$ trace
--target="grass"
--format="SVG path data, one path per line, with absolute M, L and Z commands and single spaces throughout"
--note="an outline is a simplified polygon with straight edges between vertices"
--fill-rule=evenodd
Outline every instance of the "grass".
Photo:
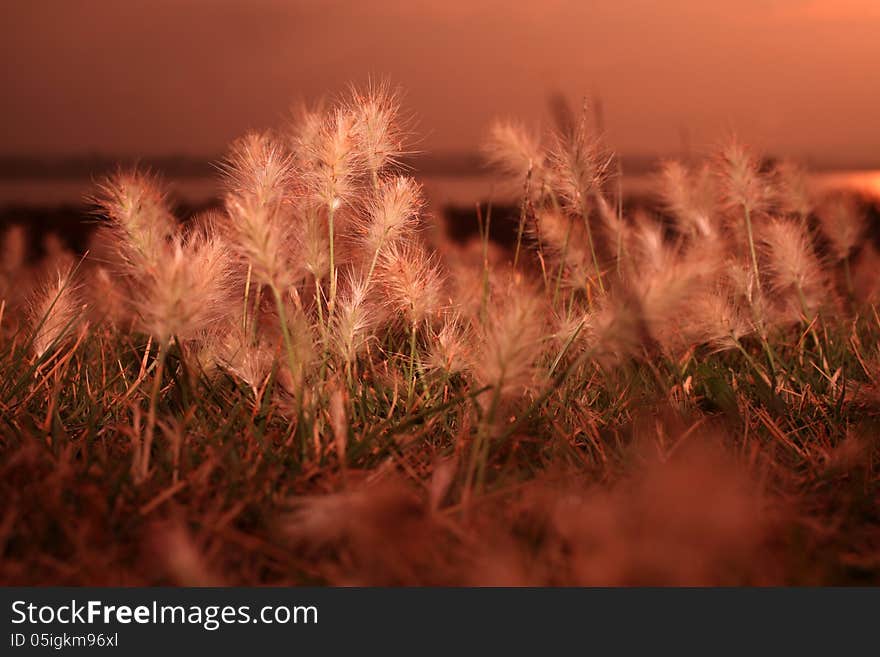
M 657 215 L 624 215 L 606 176 L 611 160 L 601 143 L 579 133 L 540 141 L 509 125 L 495 131 L 487 153 L 522 191 L 515 252 L 498 252 L 488 240 L 491 211 L 480 211 L 481 239 L 475 249 L 455 249 L 424 230 L 418 186 L 398 172 L 397 97 L 383 86 L 358 92 L 282 135 L 251 135 L 231 150 L 223 213 L 181 225 L 168 213 L 158 182 L 140 174 L 119 173 L 97 201 L 107 226 L 82 262 L 43 263 L 71 284 L 28 288 L 25 266 L 6 267 L 0 329 L 0 579 L 7 584 L 139 585 L 382 584 L 876 584 L 880 579 L 880 478 L 878 472 L 880 325 L 872 276 L 878 257 L 866 235 L 869 227 L 856 205 L 833 204 L 833 225 L 823 220 L 830 201 L 814 198 L 806 215 L 793 197 L 797 188 L 737 145 L 710 162 L 711 178 L 681 165 L 659 183 Z

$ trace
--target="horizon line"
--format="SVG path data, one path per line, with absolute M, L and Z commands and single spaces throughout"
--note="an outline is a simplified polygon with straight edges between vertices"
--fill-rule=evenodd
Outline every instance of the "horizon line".
M 219 163 L 223 161 L 223 155 L 201 156 L 172 153 L 148 156 L 124 155 L 111 155 L 100 153 L 81 153 L 83 154 L 42 156 L 15 154 L 0 154 L 0 180 L 79 180 L 111 173 L 121 167 L 141 166 L 172 178 L 205 178 L 220 175 Z M 492 169 L 478 151 L 448 151 L 429 153 L 414 153 L 400 159 L 401 168 L 407 171 L 430 176 L 467 176 L 492 175 Z M 810 171 L 859 171 L 880 169 L 880 161 L 785 157 L 766 154 L 763 161 L 771 163 L 788 158 L 803 165 Z M 625 174 L 645 174 L 656 170 L 659 162 L 676 159 L 686 161 L 696 158 L 697 153 L 669 152 L 665 153 L 618 153 Z

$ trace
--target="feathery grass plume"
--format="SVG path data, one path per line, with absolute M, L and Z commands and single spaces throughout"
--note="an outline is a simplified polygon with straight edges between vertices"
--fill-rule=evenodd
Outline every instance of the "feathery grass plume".
M 755 276 L 752 263 L 747 260 L 737 259 L 731 259 L 723 263 L 719 278 L 729 291 L 731 298 L 736 306 L 750 309 L 750 322 L 763 339 L 769 314 L 768 301 Z
M 536 213 L 534 223 L 528 227 L 528 231 L 535 241 L 540 243 L 543 251 L 555 266 L 560 268 L 561 282 L 574 289 L 585 290 L 591 286 L 595 272 L 584 225 L 580 218 L 547 208 Z
M 410 324 L 417 325 L 437 315 L 443 306 L 443 277 L 439 269 L 435 258 L 416 242 L 390 244 L 382 253 L 377 270 L 377 280 L 379 293 L 386 307 L 392 312 L 406 319 Z
M 626 262 L 629 257 L 628 248 L 632 235 L 632 229 L 621 210 L 612 207 L 601 194 L 596 198 L 597 204 L 597 213 L 602 226 L 605 243 L 616 266 L 618 275 L 622 277 Z
M 730 209 L 743 209 L 752 215 L 768 210 L 772 202 L 773 188 L 761 173 L 759 159 L 744 145 L 735 139 L 730 139 L 718 155 L 718 165 L 724 199 Z
M 379 321 L 379 315 L 375 307 L 369 302 L 370 284 L 365 278 L 352 275 L 345 283 L 339 302 L 333 325 L 332 340 L 335 351 L 348 366 L 355 362 L 365 349 Z
M 673 216 L 681 233 L 694 239 L 707 238 L 712 239 L 718 237 L 718 229 L 715 223 L 716 210 L 715 205 L 716 195 L 709 166 L 704 166 L 696 171 L 691 171 L 683 164 L 677 161 L 670 161 L 663 164 L 660 176 L 660 196 L 664 206 Z
M 585 315 L 574 308 L 564 308 L 562 312 L 552 313 L 550 324 L 552 348 L 562 347 L 567 343 L 571 343 L 579 338 L 583 339 L 583 328 L 586 322 Z
M 610 369 L 639 355 L 643 350 L 646 334 L 641 312 L 634 295 L 618 293 L 603 297 L 583 317 L 584 325 L 579 335 L 581 339 L 573 343 L 573 347 L 587 351 L 595 361 L 605 369 Z
M 472 355 L 473 361 L 471 367 L 479 387 L 489 386 L 494 390 L 480 397 L 483 403 L 491 405 L 520 394 L 536 382 L 536 361 L 541 353 L 540 344 L 545 323 L 545 313 L 540 299 L 535 292 L 525 286 L 511 283 L 503 290 L 499 290 L 492 298 L 485 322 L 475 327 L 477 339 Z
M 776 165 L 773 174 L 774 180 L 776 184 L 775 189 L 776 201 L 782 213 L 795 215 L 802 223 L 806 221 L 813 209 L 813 200 L 807 173 L 801 166 L 789 161 L 783 161 Z
M 349 102 L 355 117 L 353 128 L 354 137 L 364 163 L 375 187 L 377 186 L 381 175 L 387 168 L 397 166 L 400 158 L 405 154 L 404 137 L 400 115 L 399 91 L 392 89 L 389 83 L 381 82 L 377 84 L 370 84 L 366 90 L 362 91 L 356 88 L 351 89 Z
M 409 329 L 409 357 L 407 406 L 412 399 L 415 386 L 416 372 L 417 335 L 422 324 L 430 324 L 442 309 L 444 280 L 434 257 L 428 254 L 422 246 L 416 242 L 409 242 L 404 244 L 395 243 L 383 252 L 379 268 L 378 287 L 385 306 L 390 312 L 404 319 Z
M 225 205 L 231 237 L 230 242 L 244 261 L 251 265 L 254 279 L 277 290 L 284 290 L 295 281 L 298 275 L 297 260 L 297 244 L 293 221 L 293 189 L 295 178 L 292 157 L 277 140 L 264 133 L 251 133 L 235 143 L 223 165 L 228 189 L 225 199 Z
M 669 267 L 675 266 L 678 254 L 665 241 L 662 225 L 644 212 L 638 212 L 635 218 L 635 224 L 629 234 L 628 251 L 631 257 L 635 270 L 634 275 L 645 280 L 656 274 L 660 274 Z
M 565 254 L 570 257 L 567 253 L 566 245 L 570 242 L 570 234 L 573 229 L 571 218 L 560 211 L 548 209 L 539 211 L 536 215 L 534 224 L 528 228 L 530 235 L 535 243 L 539 242 L 547 252 L 560 258 Z M 578 254 L 578 240 L 574 240 L 573 253 Z M 576 254 L 575 259 L 579 259 Z
M 339 210 L 352 204 L 361 186 L 361 179 L 365 166 L 362 155 L 358 149 L 355 134 L 356 118 L 350 108 L 338 107 L 327 115 L 320 134 L 311 147 L 311 152 L 307 154 L 307 166 L 303 176 L 307 197 L 315 208 L 325 213 L 327 223 L 330 288 L 328 298 L 328 320 L 335 306 L 337 283 L 336 243 L 338 230 L 337 217 Z
M 312 170 L 317 164 L 314 158 L 314 153 L 318 151 L 326 117 L 326 110 L 321 103 L 313 108 L 302 103 L 295 111 L 294 115 L 289 128 L 289 141 L 293 156 L 299 169 L 303 171 Z
M 516 243 L 513 261 L 513 268 L 518 270 L 523 237 L 533 211 L 533 207 L 548 200 L 547 180 L 548 176 L 546 165 L 547 157 L 538 139 L 519 122 L 507 121 L 495 121 L 490 127 L 489 136 L 482 148 L 485 157 L 489 165 L 497 169 L 513 183 L 521 186 L 520 209 Z
M 134 301 L 144 329 L 163 346 L 173 337 L 182 342 L 196 338 L 226 316 L 230 309 L 230 294 L 233 283 L 227 243 L 214 236 L 207 236 L 200 232 L 193 232 L 186 236 L 177 235 L 167 247 L 159 265 L 144 273 L 142 295 Z
M 545 178 L 545 163 L 546 157 L 541 147 L 539 139 L 528 131 L 525 126 L 518 122 L 507 120 L 497 120 L 491 124 L 488 137 L 482 149 L 489 164 L 496 168 L 503 174 L 521 184 L 529 175 L 537 183 L 532 185 L 533 190 L 540 190 L 541 183 Z
M 427 252 L 421 244 L 413 240 L 405 243 L 395 243 L 383 251 L 379 268 L 378 285 L 384 305 L 392 315 L 397 315 L 409 328 L 409 353 L 407 406 L 412 402 L 416 379 L 417 336 L 423 324 L 429 326 L 442 310 L 444 279 L 435 257 Z
M 548 327 L 549 339 L 544 341 L 544 355 L 548 357 L 551 364 L 547 376 L 552 376 L 559 368 L 569 364 L 573 366 L 577 365 L 576 360 L 590 349 L 589 325 L 590 319 L 587 313 L 577 306 L 572 306 L 556 312 L 551 316 Z
M 379 182 L 377 193 L 368 203 L 365 215 L 355 219 L 355 227 L 367 257 L 371 259 L 367 276 L 367 280 L 371 279 L 382 249 L 387 245 L 412 237 L 412 232 L 418 225 L 420 211 L 423 206 L 421 187 L 413 178 L 401 176 Z
M 550 163 L 553 169 L 552 182 L 555 190 L 563 204 L 569 211 L 587 217 L 589 200 L 596 194 L 600 193 L 607 176 L 611 158 L 603 152 L 601 138 L 587 134 L 585 115 L 570 134 L 556 136 L 554 146 L 550 153 Z
M 685 339 L 694 344 L 706 344 L 716 352 L 737 348 L 741 339 L 754 332 L 754 328 L 748 320 L 745 312 L 735 301 L 729 291 L 722 284 L 717 284 L 713 287 L 697 294 L 688 305 L 688 320 L 684 326 Z
M 858 201 L 853 195 L 840 193 L 830 196 L 823 201 L 818 210 L 818 215 L 822 232 L 827 239 L 831 248 L 831 254 L 836 262 L 845 261 L 849 258 L 860 244 L 866 230 L 865 216 L 859 205 Z
M 691 254 L 685 257 L 670 258 L 667 265 L 649 276 L 641 277 L 634 281 L 633 287 L 638 300 L 638 311 L 646 331 L 643 337 L 653 339 L 665 354 L 673 354 L 689 345 L 682 343 L 683 328 L 689 321 L 688 314 L 692 299 L 703 293 L 708 285 L 714 280 L 719 265 L 714 258 L 707 258 L 700 254 Z
M 75 335 L 83 320 L 84 305 L 79 296 L 80 288 L 74 281 L 74 266 L 63 269 L 58 269 L 52 277 L 45 281 L 32 300 L 30 311 L 31 325 L 33 333 L 32 348 L 39 359 L 51 350 L 57 350 Z
M 599 289 L 604 293 L 604 285 L 590 215 L 591 200 L 600 197 L 612 158 L 603 153 L 601 139 L 589 136 L 586 130 L 586 117 L 584 113 L 576 128 L 567 135 L 557 135 L 555 146 L 550 155 L 552 170 L 552 184 L 556 193 L 569 213 L 580 217 L 586 233 L 586 240 Z
M 160 185 L 158 178 L 146 172 L 134 170 L 129 172 L 119 171 L 100 184 L 98 194 L 94 200 L 100 213 L 106 216 L 110 221 L 108 228 L 115 253 L 131 275 L 138 276 L 147 266 L 154 266 L 162 260 L 168 242 L 179 226 L 168 205 L 167 198 Z
M 113 276 L 106 266 L 97 265 L 88 269 L 86 273 L 87 279 L 88 296 L 90 300 L 90 307 L 96 320 L 106 320 L 115 325 L 120 325 L 132 319 L 130 299 L 126 297 L 127 292 L 118 283 L 113 280 Z
M 864 215 L 854 195 L 837 194 L 829 197 L 823 203 L 818 213 L 822 231 L 829 243 L 831 255 L 836 263 L 842 262 L 844 271 L 847 292 L 851 301 L 855 293 L 850 261 L 852 256 L 860 245 L 867 228 Z
M 747 242 L 756 284 L 760 289 L 760 274 L 755 244 L 753 221 L 755 216 L 769 208 L 772 190 L 760 172 L 759 162 L 746 147 L 732 138 L 719 154 L 719 164 L 724 196 L 729 209 L 741 210 L 743 216 Z
M 360 180 L 365 168 L 362 153 L 358 150 L 355 132 L 356 118 L 350 108 L 338 107 L 325 114 L 319 133 L 309 144 L 304 144 L 309 150 L 302 155 L 307 159 L 304 174 L 305 189 L 315 207 L 326 208 L 334 211 L 353 202 L 361 186 Z
M 326 222 L 321 218 L 320 214 L 311 208 L 305 208 L 302 215 L 300 244 L 302 263 L 303 268 L 317 281 L 321 281 L 327 278 L 330 272 L 329 249 L 329 240 Z
M 476 400 L 482 410 L 478 430 L 471 447 L 465 478 L 464 502 L 468 503 L 474 490 L 479 492 L 484 482 L 491 440 L 498 428 L 497 424 L 503 408 L 528 389 L 537 379 L 536 363 L 542 352 L 540 348 L 541 333 L 544 326 L 544 313 L 538 298 L 534 291 L 512 279 L 504 289 L 490 299 L 491 304 L 480 323 L 476 327 L 477 339 L 475 348 L 471 355 L 474 360 L 472 370 L 478 389 L 489 388 Z
M 293 207 L 292 189 L 295 177 L 293 156 L 277 141 L 264 134 L 253 133 L 234 145 L 226 166 L 230 190 L 225 200 L 233 234 L 233 242 L 249 265 L 257 281 L 268 285 L 274 299 L 287 358 L 288 370 L 293 378 L 292 387 L 297 395 L 301 388 L 303 368 L 298 342 L 300 336 L 292 336 L 284 294 L 302 273 L 292 219 Z
M 465 372 L 469 370 L 471 365 L 471 345 L 473 337 L 458 312 L 452 311 L 445 314 L 439 330 L 432 332 L 432 338 L 428 343 L 428 352 L 425 364 L 427 368 L 437 370 L 448 376 Z
M 757 303 L 760 292 L 757 288 L 751 264 L 747 259 L 732 256 L 723 262 L 719 276 L 719 282 L 727 288 L 737 303 L 742 302 L 747 306 Z
M 262 336 L 256 337 L 239 322 L 234 322 L 224 334 L 214 337 L 220 348 L 215 356 L 216 362 L 241 381 L 246 384 L 256 398 L 261 388 L 266 381 L 273 367 L 278 347 L 273 345 Z M 212 363 L 204 363 L 203 368 L 206 364 L 209 368 Z
M 786 292 L 794 291 L 796 295 L 791 305 L 795 318 L 799 318 L 802 313 L 809 321 L 826 301 L 829 290 L 824 277 L 820 261 L 813 248 L 812 241 L 803 226 L 784 219 L 774 219 L 761 229 L 759 236 L 760 243 L 765 256 L 766 266 L 774 299 L 781 301 L 786 301 Z

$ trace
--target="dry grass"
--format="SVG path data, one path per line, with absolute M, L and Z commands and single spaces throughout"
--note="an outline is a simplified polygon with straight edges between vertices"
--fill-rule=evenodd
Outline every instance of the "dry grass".
M 699 166 L 667 162 L 658 178 L 657 213 L 622 214 L 610 175 L 616 168 L 606 146 L 579 124 L 544 141 L 509 122 L 493 128 L 487 152 L 499 171 L 524 189 L 515 252 L 499 252 L 488 240 L 491 212 L 480 213 L 480 244 L 458 251 L 423 229 L 421 187 L 396 164 L 407 149 L 396 95 L 383 84 L 302 114 L 283 134 L 253 134 L 234 144 L 224 167 L 227 190 L 222 210 L 183 225 L 171 213 L 159 181 L 141 172 L 121 172 L 101 186 L 96 201 L 105 226 L 83 261 L 58 253 L 44 272 L 23 262 L 18 232 L 5 236 L 0 305 L 0 578 L 6 584 L 840 584 L 880 582 L 878 442 L 880 339 L 875 272 L 878 259 L 861 206 L 849 199 L 813 197 L 791 164 L 768 168 L 738 142 Z

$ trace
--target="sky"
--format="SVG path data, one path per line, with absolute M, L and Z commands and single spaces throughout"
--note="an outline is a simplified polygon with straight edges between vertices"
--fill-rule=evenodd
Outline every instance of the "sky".
M 421 151 L 467 151 L 478 147 L 493 117 L 514 117 L 536 126 L 549 124 L 548 97 L 559 92 L 577 109 L 585 98 L 601 100 L 609 144 L 620 153 L 661 154 L 678 151 L 685 138 L 696 149 L 708 148 L 732 132 L 766 152 L 840 164 L 880 164 L 880 8 L 878 0 L 536 0 L 400 0 L 4 0 L 0 36 L 0 155 L 64 156 L 91 153 L 147 157 L 166 154 L 215 155 L 244 130 L 279 126 L 295 103 L 338 94 L 350 83 L 362 84 L 371 78 L 385 78 L 404 89 L 404 107 L 414 116 Z

